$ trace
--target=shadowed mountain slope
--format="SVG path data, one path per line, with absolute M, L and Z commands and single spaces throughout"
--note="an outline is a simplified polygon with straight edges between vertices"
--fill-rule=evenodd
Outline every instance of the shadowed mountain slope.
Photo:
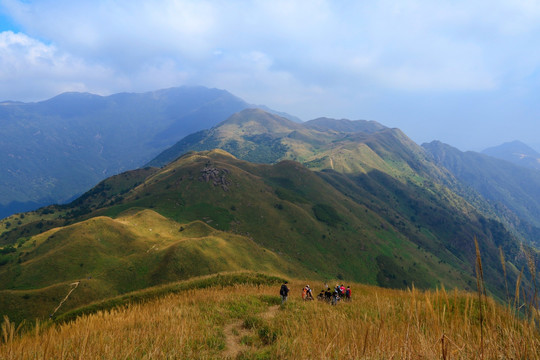
M 490 202 L 495 212 L 503 219 L 529 240 L 537 244 L 539 243 L 540 235 L 540 172 L 483 154 L 472 152 L 462 152 L 448 145 L 438 142 L 433 142 L 422 146 L 432 154 L 435 162 L 451 171 L 455 177 L 479 193 Z

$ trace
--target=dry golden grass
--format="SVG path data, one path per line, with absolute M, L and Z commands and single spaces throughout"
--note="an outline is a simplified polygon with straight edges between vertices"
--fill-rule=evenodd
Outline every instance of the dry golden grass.
M 340 304 L 336 307 L 330 307 L 323 303 L 298 305 L 300 317 L 293 322 L 289 319 L 279 318 L 275 328 L 284 329 L 282 336 L 284 340 L 275 354 L 285 358 L 300 356 L 308 347 L 311 358 L 380 359 L 470 359 L 478 357 L 480 350 L 480 323 L 476 294 L 461 293 L 456 291 L 449 294 L 443 290 L 430 292 L 408 291 L 397 291 L 362 287 L 360 291 L 364 290 L 363 294 L 356 294 L 353 302 Z M 501 358 L 510 359 L 540 359 L 540 334 L 533 324 L 517 321 L 502 308 L 492 301 L 485 304 L 484 335 L 484 354 L 487 359 Z
M 155 301 L 82 317 L 71 323 L 44 328 L 36 327 L 32 333 L 19 336 L 11 323 L 3 322 L 0 359 L 220 359 L 227 353 L 224 328 L 233 321 L 242 320 L 251 335 L 242 336 L 244 351 L 236 356 L 240 359 L 294 359 L 301 358 L 324 359 L 469 359 L 480 357 L 480 322 L 477 295 L 456 291 L 398 291 L 360 285 L 353 285 L 353 301 L 339 303 L 336 307 L 319 301 L 303 302 L 300 298 L 300 290 L 304 284 L 297 281 L 291 284 L 290 300 L 274 317 L 264 316 L 270 305 L 278 303 L 278 286 L 261 286 L 239 285 L 232 287 L 188 291 L 179 295 L 170 295 Z M 534 320 L 517 320 L 509 310 L 488 299 L 484 305 L 484 359 L 540 359 L 540 333 Z

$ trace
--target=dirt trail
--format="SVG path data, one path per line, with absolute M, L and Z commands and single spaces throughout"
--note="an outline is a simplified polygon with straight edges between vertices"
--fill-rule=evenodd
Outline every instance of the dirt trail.
M 223 357 L 229 359 L 234 359 L 244 350 L 250 349 L 249 347 L 241 343 L 241 338 L 252 333 L 251 331 L 243 327 L 243 320 L 237 320 L 232 323 L 228 324 L 224 329 L 226 348 L 223 354 Z M 260 314 L 260 317 L 264 319 L 269 319 L 273 318 L 277 313 L 280 305 L 276 305 L 268 308 L 268 310 Z
M 243 320 L 237 320 L 232 323 L 227 325 L 224 329 L 226 348 L 223 354 L 224 358 L 228 358 L 232 359 L 236 358 L 238 354 L 244 350 L 249 348 L 245 345 L 241 344 L 240 340 L 244 336 L 249 334 L 249 331 L 243 327 Z
M 54 315 L 59 309 L 63 304 L 69 297 L 73 291 L 77 288 L 80 283 L 80 281 L 78 281 L 70 284 L 71 288 L 67 295 L 66 296 L 54 310 L 50 316 L 51 317 L 55 316 Z

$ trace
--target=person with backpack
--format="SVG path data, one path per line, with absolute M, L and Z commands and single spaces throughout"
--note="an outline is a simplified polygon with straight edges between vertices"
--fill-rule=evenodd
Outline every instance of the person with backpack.
M 346 301 L 350 301 L 351 299 L 351 291 L 350 286 L 347 286 L 347 287 L 345 291 L 345 295 Z
M 284 304 L 287 300 L 289 289 L 287 285 L 289 283 L 286 281 L 281 285 L 280 292 L 281 300 L 281 304 Z
M 305 300 L 314 300 L 314 299 L 313 295 L 312 290 L 309 285 L 306 285 L 306 295 Z

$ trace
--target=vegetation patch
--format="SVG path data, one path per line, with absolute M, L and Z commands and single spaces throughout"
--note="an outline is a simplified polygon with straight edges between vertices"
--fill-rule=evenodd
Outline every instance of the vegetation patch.
M 315 216 L 318 220 L 327 224 L 331 226 L 335 226 L 342 222 L 342 219 L 337 212 L 332 206 L 325 204 L 317 204 L 312 207 Z

